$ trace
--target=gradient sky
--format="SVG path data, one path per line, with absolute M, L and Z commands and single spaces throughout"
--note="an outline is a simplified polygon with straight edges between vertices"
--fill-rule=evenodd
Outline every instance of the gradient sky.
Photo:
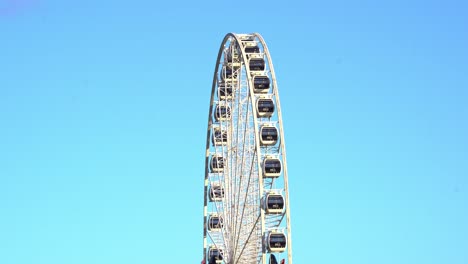
M 207 118 L 212 77 L 219 44 L 227 32 L 261 32 L 269 46 L 278 79 L 287 145 L 294 263 L 339 264 L 467 264 L 468 258 L 468 4 L 463 1 L 297 1 L 96 1 L 0 0 L 0 264 L 100 264 L 199 263 L 202 256 L 202 231 L 204 158 Z

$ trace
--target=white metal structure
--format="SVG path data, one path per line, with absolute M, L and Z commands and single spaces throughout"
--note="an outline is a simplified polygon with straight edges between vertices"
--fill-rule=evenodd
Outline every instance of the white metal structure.
M 280 102 L 274 69 L 267 46 L 259 33 L 241 34 L 228 33 L 223 40 L 218 55 L 213 79 L 208 119 L 206 147 L 204 194 L 203 259 L 206 264 L 210 263 L 210 252 L 218 248 L 222 257 L 215 262 L 229 264 L 266 264 L 272 253 L 278 259 L 284 259 L 286 264 L 292 264 L 292 250 L 287 165 Z M 285 209 L 267 212 L 263 202 L 272 191 L 283 194 Z M 265 111 L 273 113 L 259 113 L 257 106 L 259 99 L 270 98 L 274 104 L 269 104 Z M 224 157 L 223 169 L 212 170 L 211 162 L 213 157 Z M 262 142 L 262 129 L 275 128 L 277 140 L 264 137 Z M 216 106 L 224 106 L 229 109 L 229 116 L 216 116 Z M 222 218 L 222 224 L 210 229 L 209 221 L 218 220 L 212 216 Z M 272 239 L 280 240 L 284 234 L 284 241 L 276 248 L 272 247 Z M 219 194 L 215 196 L 211 193 L 216 188 Z M 267 165 L 268 173 L 264 170 Z

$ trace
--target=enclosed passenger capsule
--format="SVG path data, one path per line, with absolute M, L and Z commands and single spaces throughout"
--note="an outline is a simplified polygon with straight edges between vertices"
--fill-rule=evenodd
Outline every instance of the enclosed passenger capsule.
M 257 116 L 260 117 L 269 117 L 273 115 L 275 109 L 275 105 L 274 104 L 273 99 L 269 98 L 259 98 L 257 101 L 256 108 L 257 106 Z
M 218 249 L 214 246 L 210 246 L 209 248 L 208 255 L 208 261 L 209 261 L 214 257 L 216 261 L 216 263 L 222 263 L 223 257 L 222 258 L 223 252 L 223 250 L 222 249 Z
M 246 34 L 239 34 L 238 36 L 241 40 L 243 42 L 252 41 L 256 38 L 255 37 L 254 35 Z
M 209 199 L 211 202 L 216 201 L 221 201 L 224 197 L 224 188 L 220 185 L 218 185 L 214 184 L 210 186 L 209 191 Z
M 215 155 L 214 154 L 211 158 L 210 166 L 211 172 L 218 173 L 223 171 L 225 162 L 225 158 L 221 156 Z
M 232 67 L 228 66 L 223 66 L 222 71 L 221 69 L 220 76 L 221 80 L 229 80 L 237 77 L 235 72 Z
M 235 70 L 239 69 L 241 65 L 240 61 L 239 60 L 239 56 L 238 52 L 236 48 L 231 46 L 229 49 L 225 51 L 225 57 L 224 55 L 225 62 L 225 66 L 231 67 Z
M 226 62 L 231 63 L 234 61 L 234 62 L 238 60 L 238 53 L 236 49 L 230 48 L 226 53 L 225 58 L 226 56 Z
M 215 110 L 214 116 L 216 121 L 224 121 L 229 119 L 231 115 L 231 111 L 229 106 L 223 105 L 218 105 L 220 104 L 216 105 Z
M 253 38 L 251 37 L 247 37 L 249 38 L 242 39 L 241 44 L 242 42 L 242 46 L 247 47 L 251 47 L 258 46 L 258 42 Z
M 281 173 L 282 167 L 281 161 L 278 158 L 266 157 L 263 163 L 263 173 L 264 177 L 268 177 L 273 178 L 279 177 Z
M 250 46 L 252 45 L 247 45 L 244 49 L 244 51 L 247 55 L 252 54 L 258 54 L 260 51 L 260 47 L 259 49 L 258 45 Z
M 228 134 L 227 136 L 227 131 L 223 130 L 220 129 L 222 128 L 217 127 L 213 129 L 215 130 L 214 131 L 212 135 L 212 141 L 213 145 L 218 146 L 225 145 L 227 144 Z
M 232 86 L 228 84 L 223 83 L 219 85 L 218 90 L 219 94 L 218 92 L 219 99 L 223 100 L 232 98 L 232 95 L 233 91 Z
M 260 141 L 261 145 L 270 146 L 270 145 L 274 145 L 277 143 L 278 139 L 278 130 L 276 127 L 268 125 L 264 125 L 266 126 L 262 126 L 260 130 Z
M 222 229 L 223 225 L 223 218 L 219 216 L 215 215 L 211 215 L 208 220 L 208 230 L 211 231 L 218 231 Z
M 268 76 L 254 76 L 253 79 L 254 92 L 257 93 L 267 93 L 270 87 L 270 80 Z
M 282 232 L 274 231 L 270 231 L 267 236 L 266 240 L 267 246 L 269 252 L 283 252 L 286 248 L 287 240 L 286 235 Z
M 284 199 L 282 195 L 278 193 L 267 193 L 265 201 L 265 210 L 267 214 L 279 214 L 283 212 L 284 206 Z
M 249 67 L 250 71 L 264 71 L 265 69 L 265 62 L 263 58 L 251 58 L 249 61 Z

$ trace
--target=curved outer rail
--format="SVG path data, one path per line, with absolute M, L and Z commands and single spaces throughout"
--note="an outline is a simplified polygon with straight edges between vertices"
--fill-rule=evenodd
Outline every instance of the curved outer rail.
M 209 154 L 210 144 L 210 139 L 212 124 L 212 120 L 211 115 L 213 112 L 213 105 L 215 93 L 215 90 L 217 86 L 217 76 L 219 68 L 220 59 L 222 55 L 224 48 L 225 44 L 230 37 L 229 33 L 224 38 L 220 46 L 216 62 L 213 79 L 212 86 L 208 116 L 207 138 L 206 141 L 205 166 L 204 194 L 204 210 L 203 214 L 204 218 L 203 229 L 203 259 L 206 260 L 207 246 L 207 232 L 206 228 L 207 224 L 207 217 L 208 203 L 207 199 L 208 195 L 208 184 L 209 178 L 208 180 L 209 170 L 209 160 L 210 152 Z
M 287 246 L 288 254 L 288 264 L 292 264 L 292 248 L 291 229 L 290 222 L 289 191 L 287 165 L 285 143 L 285 139 L 284 135 L 283 122 L 281 111 L 280 101 L 279 94 L 277 87 L 277 83 L 274 68 L 267 45 L 262 36 L 257 33 L 253 34 L 259 39 L 262 44 L 265 53 L 268 59 L 269 66 L 272 78 L 273 88 L 273 93 L 275 93 L 277 112 L 278 117 L 280 134 L 281 142 L 281 148 L 282 156 L 284 167 L 283 173 L 285 194 L 286 212 L 287 238 L 288 248 Z

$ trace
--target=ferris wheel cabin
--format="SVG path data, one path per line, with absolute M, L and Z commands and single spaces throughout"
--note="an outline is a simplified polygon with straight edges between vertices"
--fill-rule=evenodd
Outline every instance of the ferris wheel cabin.
M 253 44 L 251 45 L 247 44 L 245 48 L 244 47 L 244 51 L 247 55 L 254 54 L 258 54 L 260 51 L 260 49 L 257 44 Z M 256 43 L 254 42 L 243 42 L 245 43 Z
M 279 177 L 281 173 L 282 165 L 280 159 L 276 158 L 268 157 L 266 157 L 263 163 L 263 173 L 264 177 L 270 178 L 274 178 Z
M 268 234 L 266 239 L 268 251 L 271 252 L 283 252 L 286 248 L 287 240 L 286 235 L 282 232 L 274 231 L 270 231 Z
M 257 93 L 267 93 L 270 88 L 270 80 L 268 76 L 254 76 L 253 79 L 254 92 Z
M 220 76 L 221 80 L 225 81 L 228 80 L 232 80 L 233 78 L 237 78 L 235 70 L 230 66 L 223 66 L 222 71 L 221 69 Z
M 216 173 L 222 172 L 224 168 L 224 165 L 226 161 L 224 157 L 218 155 L 214 155 L 211 157 L 210 166 L 211 172 Z
M 265 69 L 265 62 L 263 58 L 251 58 L 249 61 L 249 67 L 250 71 L 264 71 Z
M 231 115 L 231 110 L 229 106 L 223 105 L 219 105 L 218 103 L 215 108 L 215 112 L 214 116 L 216 121 L 218 122 L 221 121 L 225 121 L 229 119 Z
M 226 51 L 225 58 L 227 63 L 233 63 L 233 61 L 238 61 L 239 57 L 238 54 L 237 49 L 231 48 L 230 50 Z
M 267 214 L 279 214 L 283 213 L 285 202 L 284 203 L 284 198 L 281 194 L 277 193 L 269 192 L 271 193 L 267 193 L 265 201 L 265 210 Z
M 232 98 L 232 96 L 233 90 L 231 85 L 224 83 L 223 83 L 219 85 L 218 89 L 218 93 L 219 99 L 223 100 Z
M 261 127 L 260 132 L 260 141 L 261 145 L 268 146 L 275 145 L 278 141 L 278 130 L 275 126 L 265 125 Z
M 209 196 L 210 202 L 219 201 L 221 201 L 224 197 L 225 192 L 223 187 L 220 185 L 216 185 L 214 184 L 210 186 L 209 191 Z
M 226 145 L 227 144 L 228 134 L 227 136 L 227 131 L 220 129 L 222 128 L 217 127 L 215 129 L 214 127 L 214 132 L 212 135 L 212 141 L 213 145 L 218 146 Z
M 275 106 L 272 98 L 259 98 L 257 101 L 256 105 L 257 111 L 257 116 L 260 117 L 271 117 L 273 114 L 275 110 Z
M 223 218 L 219 216 L 215 215 L 211 215 L 209 218 L 208 223 L 208 230 L 211 231 L 219 231 L 222 229 L 223 225 Z
M 208 251 L 208 258 L 210 262 L 213 257 L 215 260 L 215 262 L 219 264 L 222 263 L 223 259 L 223 251 L 222 249 L 218 249 L 214 246 L 210 246 L 209 250 Z

